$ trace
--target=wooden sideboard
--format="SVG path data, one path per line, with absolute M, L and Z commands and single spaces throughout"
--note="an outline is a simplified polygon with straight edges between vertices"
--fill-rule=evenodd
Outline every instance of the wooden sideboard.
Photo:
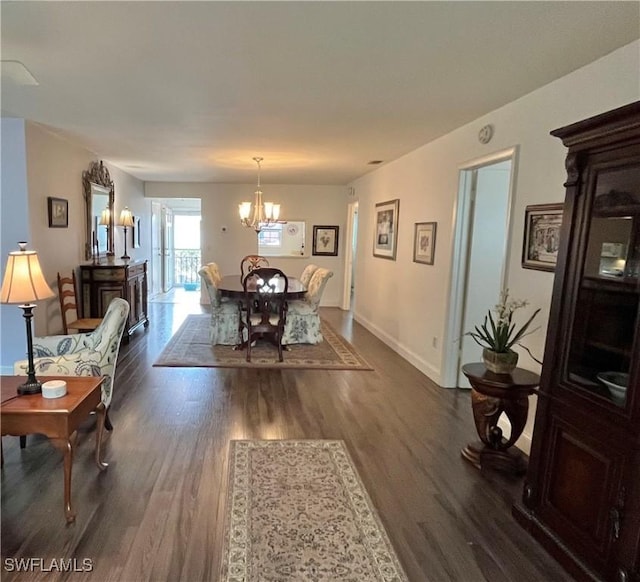
M 88 263 L 80 265 L 80 284 L 81 288 L 83 317 L 99 318 L 104 316 L 111 300 L 116 297 L 123 298 L 129 303 L 130 307 L 128 322 L 123 335 L 124 342 L 128 342 L 131 334 L 141 326 L 148 327 L 149 323 L 147 312 L 147 261 L 126 261 L 117 259 L 99 264 Z

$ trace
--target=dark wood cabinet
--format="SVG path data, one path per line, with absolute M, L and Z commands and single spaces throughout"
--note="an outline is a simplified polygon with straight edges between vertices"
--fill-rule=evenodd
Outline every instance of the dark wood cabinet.
M 640 102 L 551 132 L 568 147 L 566 193 L 562 231 L 529 466 L 521 504 L 514 506 L 514 516 L 580 580 L 640 581 L 640 317 Z M 626 393 L 617 387 L 627 385 Z
M 83 313 L 83 317 L 103 317 L 111 300 L 116 297 L 125 299 L 130 304 L 130 309 L 128 323 L 123 338 L 127 343 L 130 335 L 141 326 L 147 327 L 149 323 L 147 312 L 147 261 L 130 261 L 114 260 L 103 264 L 88 263 L 80 266 L 80 273 Z

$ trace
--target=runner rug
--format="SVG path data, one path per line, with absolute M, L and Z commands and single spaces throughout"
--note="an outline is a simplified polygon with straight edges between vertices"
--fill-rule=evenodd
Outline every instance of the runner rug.
M 403 582 L 407 579 L 376 511 L 357 473 L 343 441 L 327 440 L 239 440 L 230 442 L 229 483 L 225 517 L 225 545 L 222 561 L 222 581 L 229 582 L 287 581 L 296 582 L 331 582 L 346 581 L 369 582 Z
M 251 351 L 251 362 L 246 362 L 246 350 L 234 350 L 233 346 L 211 345 L 209 341 L 209 330 L 210 314 L 191 314 L 185 321 L 167 344 L 154 366 L 165 367 L 239 367 L 266 368 L 333 369 L 373 370 L 368 363 L 358 354 L 353 346 L 333 329 L 325 320 L 321 319 L 321 331 L 325 340 L 317 345 L 301 344 L 290 345 L 288 350 L 284 352 L 284 361 L 279 363 L 277 348 L 268 342 L 259 340 Z

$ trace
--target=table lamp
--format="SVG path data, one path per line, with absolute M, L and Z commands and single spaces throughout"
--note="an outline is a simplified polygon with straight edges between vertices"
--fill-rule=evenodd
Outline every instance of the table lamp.
M 134 222 L 132 214 L 128 207 L 126 207 L 121 211 L 119 225 L 124 227 L 124 253 L 121 259 L 130 259 L 130 257 L 127 253 L 127 229 L 134 226 Z
M 106 227 L 106 241 L 107 239 L 106 248 L 106 255 L 110 256 L 114 254 L 109 246 L 109 230 L 111 226 L 111 213 L 109 207 L 102 210 L 98 225 Z
M 27 242 L 18 242 L 20 251 L 10 251 L 0 294 L 0 303 L 17 304 L 23 309 L 26 326 L 28 366 L 26 382 L 18 387 L 18 395 L 41 393 L 41 383 L 36 379 L 35 372 L 33 350 L 32 325 L 34 302 L 54 296 L 54 293 L 48 285 L 43 275 L 36 251 L 32 250 L 26 250 Z

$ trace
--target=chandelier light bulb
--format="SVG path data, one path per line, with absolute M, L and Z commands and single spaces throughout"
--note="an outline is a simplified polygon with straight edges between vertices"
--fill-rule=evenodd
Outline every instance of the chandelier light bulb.
M 258 169 L 258 173 L 257 188 L 255 192 L 255 199 L 252 207 L 252 202 L 243 202 L 238 205 L 240 221 L 242 225 L 249 228 L 253 228 L 258 234 L 263 226 L 273 224 L 278 221 L 280 214 L 280 205 L 269 202 L 263 203 L 263 193 L 261 189 L 261 167 L 262 157 L 255 157 L 252 159 L 257 163 Z

